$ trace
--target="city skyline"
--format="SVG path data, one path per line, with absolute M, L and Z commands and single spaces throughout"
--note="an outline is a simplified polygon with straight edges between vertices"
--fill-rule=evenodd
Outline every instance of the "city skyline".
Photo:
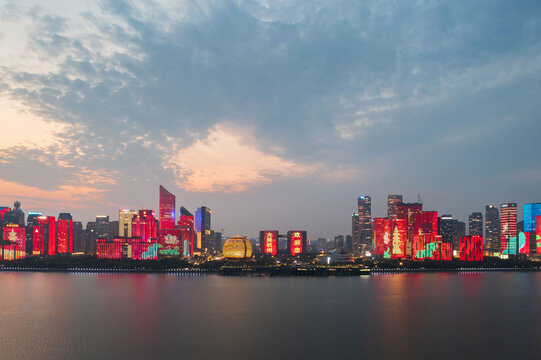
M 420 192 L 425 208 L 467 222 L 470 214 L 484 211 L 486 205 L 540 203 L 537 190 L 541 175 L 536 145 L 539 132 L 541 58 L 538 53 L 541 3 L 496 1 L 489 4 L 430 2 L 398 5 L 387 2 L 327 2 L 272 4 L 261 2 L 188 2 L 173 6 L 161 0 L 148 7 L 116 1 L 84 4 L 56 2 L 6 1 L 0 11 L 0 206 L 10 206 L 19 199 L 26 212 L 39 211 L 46 215 L 70 212 L 74 220 L 87 222 L 102 214 L 115 218 L 120 209 L 152 209 L 159 213 L 157 187 L 161 183 L 176 196 L 176 212 L 181 205 L 193 212 L 203 205 L 213 210 L 213 229 L 225 228 L 228 235 L 245 234 L 256 238 L 261 229 L 309 229 L 309 237 L 332 237 L 351 232 L 351 214 L 357 211 L 356 198 L 363 194 L 371 197 L 371 217 L 386 217 L 388 194 L 401 194 L 405 203 L 415 202 Z

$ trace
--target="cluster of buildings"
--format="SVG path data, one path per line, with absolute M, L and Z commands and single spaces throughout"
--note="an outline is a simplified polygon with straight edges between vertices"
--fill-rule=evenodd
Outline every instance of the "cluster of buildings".
M 19 202 L 15 202 L 13 209 L 6 207 L 0 207 L 0 232 L 2 236 L 0 244 L 0 260 L 13 260 L 31 256 L 48 256 L 68 254 L 79 254 L 94 255 L 100 258 L 119 259 L 123 258 L 140 259 L 156 259 L 160 257 L 175 257 L 214 254 L 221 250 L 221 233 L 211 231 L 211 210 L 203 205 L 195 211 L 195 216 L 185 208 L 181 207 L 177 223 L 176 208 L 176 197 L 160 185 L 159 195 L 160 209 L 158 218 L 153 210 L 118 210 L 118 221 L 110 221 L 109 216 L 96 216 L 96 221 L 88 222 L 84 230 L 81 222 L 74 222 L 70 213 L 60 213 L 58 217 L 44 215 L 38 212 L 29 212 L 26 220 Z
M 516 203 L 506 203 L 499 206 L 489 205 L 485 206 L 485 214 L 476 211 L 469 215 L 468 232 L 465 224 L 449 215 L 438 215 L 437 211 L 426 211 L 421 202 L 404 203 L 402 195 L 389 195 L 387 201 L 387 217 L 372 217 L 371 196 L 359 196 L 357 202 L 357 212 L 352 214 L 352 235 L 337 236 L 332 246 L 326 238 L 309 244 L 306 231 L 291 230 L 282 235 L 278 230 L 260 230 L 259 239 L 248 240 L 244 237 L 233 237 L 222 245 L 222 233 L 211 230 L 211 210 L 205 206 L 198 207 L 194 215 L 184 207 L 180 207 L 178 217 L 176 210 L 176 197 L 160 185 L 159 192 L 159 219 L 152 209 L 133 210 L 125 209 L 118 211 L 118 221 L 110 221 L 109 216 L 97 216 L 95 221 L 88 222 L 84 230 L 81 222 L 74 221 L 70 213 L 60 213 L 58 217 L 45 215 L 38 212 L 28 212 L 27 221 L 18 201 L 13 208 L 0 207 L 0 260 L 13 260 L 30 256 L 49 256 L 69 254 L 94 255 L 101 259 L 156 259 L 166 257 L 190 257 L 222 254 L 227 258 L 246 258 L 257 252 L 273 256 L 284 255 L 296 256 L 309 252 L 318 253 L 335 252 L 354 256 L 410 260 L 448 260 L 481 261 L 484 256 L 515 257 L 527 257 L 541 255 L 541 203 L 530 203 L 523 206 L 523 221 L 517 222 L 518 207 Z
M 424 211 L 422 202 L 404 203 L 401 195 L 389 195 L 387 202 L 387 217 L 372 217 L 370 196 L 359 196 L 357 212 L 352 214 L 352 234 L 345 246 L 356 256 L 373 256 L 381 258 L 420 260 L 451 260 L 455 258 L 466 261 L 482 261 L 484 256 L 498 256 L 502 258 L 513 256 L 533 256 L 541 253 L 541 203 L 525 204 L 523 208 L 524 221 L 517 222 L 517 203 L 502 203 L 499 208 L 489 204 L 485 208 L 484 225 L 482 212 L 474 212 L 469 215 L 468 231 L 466 234 L 466 224 L 448 215 L 438 216 L 437 211 Z

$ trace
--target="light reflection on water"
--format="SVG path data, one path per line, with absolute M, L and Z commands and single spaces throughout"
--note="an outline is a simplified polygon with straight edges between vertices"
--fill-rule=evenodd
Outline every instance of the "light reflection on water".
M 541 303 L 541 273 L 504 272 L 500 273 L 429 273 L 389 274 L 355 277 L 225 277 L 213 275 L 148 274 L 0 273 L 0 359 L 129 359 L 149 358 L 224 359 L 266 359 L 289 358 L 335 359 L 340 357 L 389 358 L 537 358 L 537 341 L 541 336 L 541 314 L 537 309 Z

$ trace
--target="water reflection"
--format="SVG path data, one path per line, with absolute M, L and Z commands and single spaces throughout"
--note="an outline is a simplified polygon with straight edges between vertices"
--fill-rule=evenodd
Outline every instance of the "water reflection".
M 533 339 L 541 337 L 540 316 L 537 308 L 541 301 L 541 273 L 441 273 L 385 274 L 368 277 L 279 278 L 263 277 L 230 277 L 171 274 L 78 274 L 46 273 L 0 273 L 0 346 L 3 358 L 77 358 L 88 359 L 159 358 L 220 359 L 333 358 L 359 356 L 370 358 L 459 358 L 464 357 L 533 358 L 538 354 Z

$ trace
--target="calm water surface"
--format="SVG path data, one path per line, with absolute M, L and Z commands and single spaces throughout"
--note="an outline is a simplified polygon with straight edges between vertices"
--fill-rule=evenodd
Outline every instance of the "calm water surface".
M 371 359 L 458 359 L 462 358 L 495 359 L 541 359 L 541 273 L 471 273 L 401 274 L 335 278 L 275 277 L 223 277 L 216 275 L 120 274 L 0 273 L 0 359 L 336 359 L 341 357 Z

